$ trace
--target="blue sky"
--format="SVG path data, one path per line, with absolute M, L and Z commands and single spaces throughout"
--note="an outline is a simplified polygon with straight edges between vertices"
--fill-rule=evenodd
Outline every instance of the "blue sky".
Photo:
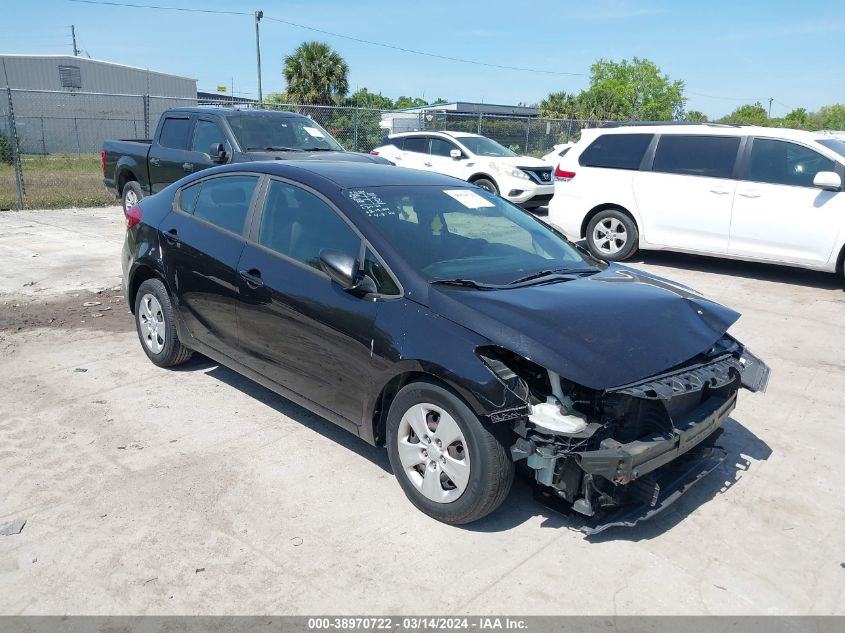
M 536 103 L 552 90 L 577 91 L 587 85 L 590 64 L 597 58 L 645 57 L 656 63 L 673 78 L 683 79 L 687 85 L 688 107 L 718 117 L 744 102 L 774 98 L 772 116 L 781 116 L 795 106 L 813 110 L 824 104 L 845 102 L 845 17 L 841 0 L 672 2 L 612 0 L 530 3 L 494 0 L 409 1 L 351 0 L 228 0 L 113 0 L 119 2 L 251 12 L 261 8 L 266 15 L 333 32 L 448 56 L 577 75 L 557 75 L 500 70 L 393 51 L 265 20 L 261 22 L 264 94 L 282 90 L 281 59 L 304 40 L 317 39 L 330 43 L 350 64 L 350 90 L 362 87 L 393 97 L 408 95 L 494 103 Z M 256 92 L 254 21 L 251 16 L 217 15 L 82 4 L 61 0 L 30 2 L 6 0 L 0 31 L 0 53 L 64 53 L 72 51 L 68 25 L 75 24 L 79 46 L 94 58 L 196 77 L 200 88 L 212 89 L 222 83 L 252 97 Z

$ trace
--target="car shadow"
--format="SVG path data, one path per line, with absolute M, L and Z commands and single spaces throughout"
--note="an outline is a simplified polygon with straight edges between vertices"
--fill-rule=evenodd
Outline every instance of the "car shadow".
M 681 522 L 684 518 L 718 495 L 727 494 L 731 488 L 754 463 L 768 459 L 772 452 L 769 446 L 752 432 L 732 418 L 728 418 L 723 425 L 724 431 L 715 444 L 727 453 L 726 459 L 718 468 L 698 482 L 669 507 L 654 518 L 631 527 L 611 528 L 599 534 L 585 537 L 590 543 L 624 540 L 638 541 L 654 538 Z M 386 451 L 383 447 L 375 447 L 331 422 L 246 377 L 199 354 L 194 354 L 190 361 L 172 370 L 182 372 L 201 372 L 232 387 L 366 459 L 388 473 L 393 474 Z M 473 523 L 456 527 L 470 532 L 489 533 L 508 531 L 541 516 L 540 528 L 580 530 L 587 525 L 587 521 L 581 514 L 561 512 L 543 504 L 535 498 L 533 484 L 518 470 L 517 478 L 505 502 L 491 515 Z
M 609 541 L 636 541 L 652 539 L 669 530 L 716 496 L 726 494 L 755 463 L 768 459 L 772 452 L 769 446 L 752 432 L 732 418 L 728 418 L 723 425 L 724 432 L 714 443 L 728 454 L 721 465 L 690 488 L 674 503 L 654 517 L 630 527 L 622 526 L 609 528 L 601 533 L 584 537 L 588 542 L 597 544 Z M 589 524 L 586 518 L 574 512 L 560 512 L 542 504 L 534 499 L 532 485 L 521 476 L 504 504 L 493 514 L 477 522 L 461 527 L 467 531 L 486 532 L 507 531 L 537 517 L 542 517 L 541 528 L 564 528 L 579 531 Z
M 845 282 L 842 275 L 772 264 L 718 258 L 665 251 L 639 251 L 635 256 L 621 263 L 635 267 L 640 264 L 663 266 L 686 270 L 738 277 L 749 279 L 829 290 L 845 290 Z
M 372 446 L 352 433 L 248 378 L 196 352 L 189 361 L 172 370 L 183 372 L 202 372 L 215 379 L 270 407 L 279 413 L 334 442 L 347 448 L 356 454 L 366 459 L 388 473 L 392 473 L 386 451 L 381 447 Z

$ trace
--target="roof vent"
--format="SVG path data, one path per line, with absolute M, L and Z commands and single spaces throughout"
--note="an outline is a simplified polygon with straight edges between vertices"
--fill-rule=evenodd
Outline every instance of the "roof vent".
M 59 73 L 61 85 L 64 88 L 82 89 L 81 74 L 81 70 L 79 66 L 59 65 Z

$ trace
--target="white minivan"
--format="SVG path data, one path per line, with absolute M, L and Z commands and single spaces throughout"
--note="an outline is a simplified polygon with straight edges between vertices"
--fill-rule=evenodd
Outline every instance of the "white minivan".
M 627 259 L 639 249 L 661 249 L 782 264 L 841 273 L 845 248 L 845 141 L 830 134 L 771 128 L 706 124 L 702 125 L 630 126 L 584 130 L 580 141 L 563 157 L 555 171 L 555 194 L 549 206 L 549 221 L 573 239 L 585 238 L 589 248 L 597 257 L 615 261 Z

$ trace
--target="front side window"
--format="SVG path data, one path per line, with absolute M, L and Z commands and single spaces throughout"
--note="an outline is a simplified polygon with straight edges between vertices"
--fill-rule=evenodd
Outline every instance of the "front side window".
M 593 266 L 574 247 L 540 221 L 501 198 L 482 190 L 439 186 L 383 186 L 347 190 L 346 195 L 371 226 L 387 240 L 411 267 L 426 280 L 469 280 L 489 284 L 508 284 L 522 277 L 550 269 L 584 270 Z
M 241 148 L 245 151 L 313 151 L 321 150 L 344 151 L 342 147 L 325 129 L 309 118 L 297 115 L 292 116 L 276 112 L 254 112 L 228 116 L 227 120 Z
M 363 270 L 375 283 L 379 293 L 386 295 L 396 295 L 400 294 L 399 287 L 386 268 L 370 249 L 367 249 L 365 256 Z
M 747 179 L 756 182 L 796 186 L 811 187 L 816 174 L 821 171 L 834 171 L 835 162 L 810 149 L 792 142 L 771 139 L 755 138 L 751 148 Z
M 168 117 L 163 122 L 159 140 L 159 144 L 165 147 L 173 149 L 187 149 L 188 145 L 188 140 L 191 124 L 190 118 L 172 118 Z
M 651 142 L 653 134 L 604 134 L 595 139 L 591 144 L 581 155 L 578 163 L 583 166 L 635 170 L 639 168 L 646 150 Z
M 197 121 L 192 144 L 192 151 L 200 152 L 210 154 L 212 146 L 225 143 L 225 137 L 217 124 L 210 121 L 199 120 Z
M 194 215 L 218 227 L 236 234 L 243 234 L 245 222 L 259 178 L 258 176 L 232 175 L 214 178 L 202 181 L 200 190 L 194 206 Z
M 455 145 L 443 139 L 431 137 L 430 154 L 445 157 L 450 157 L 451 150 L 458 149 Z
M 719 178 L 730 178 L 733 173 L 741 138 L 734 136 L 727 137 L 715 136 L 663 135 L 657 144 L 652 170 L 656 172 Z
M 270 183 L 258 236 L 259 244 L 321 271 L 320 252 L 325 249 L 337 250 L 357 257 L 360 249 L 360 238 L 352 229 L 325 201 L 314 194 L 290 184 L 275 180 Z

